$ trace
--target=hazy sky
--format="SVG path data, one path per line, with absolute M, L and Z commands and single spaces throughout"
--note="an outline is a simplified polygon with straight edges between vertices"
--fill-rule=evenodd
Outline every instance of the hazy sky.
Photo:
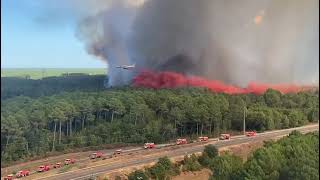
M 36 67 L 43 68 L 91 68 L 96 67 L 105 68 L 106 64 L 94 57 L 87 54 L 84 47 L 84 44 L 75 37 L 75 20 L 70 16 L 66 16 L 67 11 L 61 12 L 57 9 L 43 5 L 44 2 L 51 2 L 42 0 L 42 5 L 40 0 L 1 0 L 1 68 L 32 68 Z M 66 17 L 70 17 L 70 19 L 66 19 Z

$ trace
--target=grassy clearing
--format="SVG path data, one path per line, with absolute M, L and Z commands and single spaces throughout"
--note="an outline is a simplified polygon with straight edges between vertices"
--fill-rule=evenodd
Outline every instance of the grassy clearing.
M 38 68 L 4 68 L 6 69 L 1 69 L 1 77 L 25 77 L 30 76 L 31 79 L 41 79 L 42 77 L 59 76 L 60 76 L 65 73 L 83 73 L 87 74 L 92 75 L 106 74 L 106 69 L 102 68 L 42 68 L 44 69 Z

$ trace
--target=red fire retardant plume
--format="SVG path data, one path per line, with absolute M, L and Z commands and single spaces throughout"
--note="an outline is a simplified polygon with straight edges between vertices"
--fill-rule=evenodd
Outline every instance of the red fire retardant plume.
M 165 88 L 192 87 L 203 87 L 207 88 L 213 92 L 217 92 L 229 94 L 248 94 L 246 93 L 262 94 L 269 88 L 280 91 L 282 93 L 296 93 L 304 89 L 299 86 L 294 85 L 282 84 L 273 85 L 271 84 L 267 84 L 249 83 L 246 88 L 242 88 L 230 85 L 227 85 L 219 81 L 213 80 L 207 80 L 203 78 L 194 76 L 190 76 L 188 77 L 178 73 L 170 72 L 159 72 L 147 71 L 143 71 L 133 79 L 133 86 L 138 87 L 143 87 L 156 89 Z

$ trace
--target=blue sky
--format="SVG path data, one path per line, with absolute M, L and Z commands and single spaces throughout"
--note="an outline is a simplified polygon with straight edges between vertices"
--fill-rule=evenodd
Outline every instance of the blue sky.
M 67 11 L 63 12 L 43 4 L 45 4 L 39 0 L 1 0 L 1 68 L 96 68 L 106 68 L 107 65 L 93 56 L 87 54 L 83 43 L 78 40 L 75 36 L 75 29 L 76 21 L 70 16 L 68 16 Z

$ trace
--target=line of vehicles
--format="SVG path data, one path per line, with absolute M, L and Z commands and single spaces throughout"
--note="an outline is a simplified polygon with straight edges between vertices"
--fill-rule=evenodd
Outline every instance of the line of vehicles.
M 20 178 L 31 175 L 29 170 L 19 170 L 14 176 L 14 174 L 6 175 L 8 176 L 4 177 L 4 180 L 12 180 L 16 178 Z M 38 166 L 37 171 L 39 173 L 49 171 L 51 168 L 51 165 L 47 164 L 43 165 Z M 77 161 L 74 159 L 65 159 L 64 164 L 65 165 L 68 165 L 73 164 Z M 52 167 L 55 168 L 59 168 L 63 166 L 63 164 L 60 162 L 56 162 Z
M 6 180 L 11 180 L 15 178 L 13 177 L 19 178 L 23 177 L 28 176 L 30 175 L 30 171 L 28 170 L 20 170 L 22 171 L 18 171 L 15 176 L 13 174 L 7 175 L 8 176 L 3 179 Z
M 19 178 L 31 175 L 29 170 L 21 170 L 16 173 L 16 175 L 11 174 L 6 176 L 3 180 L 12 180 L 15 178 Z M 59 162 L 55 163 L 52 167 L 56 169 L 56 168 L 60 168 L 64 165 L 68 165 L 76 163 L 76 160 L 71 158 L 72 159 L 67 158 L 69 159 L 65 159 L 64 163 Z M 103 158 L 104 154 L 101 152 L 95 152 L 89 155 L 89 159 L 94 159 Z M 45 164 L 47 165 L 42 165 L 38 167 L 37 172 L 39 172 L 39 173 L 48 171 L 51 169 L 49 164 Z M 231 139 L 231 135 L 229 134 L 221 134 L 219 138 L 219 140 L 229 140 Z M 177 139 L 175 144 L 178 145 L 188 144 L 188 143 L 187 139 L 179 139 L 181 138 Z M 144 145 L 144 149 L 152 149 L 156 147 L 155 143 L 145 143 Z M 115 157 L 118 155 L 122 154 L 123 150 L 122 149 L 118 149 L 111 154 L 109 158 Z M 210 139 L 206 136 L 200 136 L 202 137 L 198 137 L 198 142 L 206 142 Z M 244 134 L 248 137 L 251 137 L 256 136 L 256 132 L 254 131 L 248 131 Z

